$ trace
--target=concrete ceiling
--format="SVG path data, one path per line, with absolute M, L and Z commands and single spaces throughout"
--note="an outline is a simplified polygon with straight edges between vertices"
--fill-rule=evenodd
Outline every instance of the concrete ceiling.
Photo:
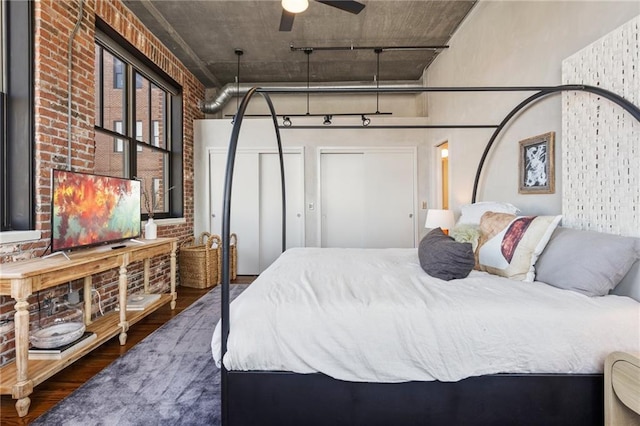
M 235 80 L 238 69 L 238 57 L 234 52 L 236 48 L 245 51 L 240 58 L 240 82 L 307 82 L 307 55 L 301 51 L 292 51 L 291 47 L 341 47 L 445 46 L 477 0 L 419 1 L 359 0 L 367 6 L 360 14 L 354 15 L 312 0 L 307 11 L 297 15 L 291 32 L 279 32 L 279 24 L 282 11 L 280 1 L 265 0 L 205 1 L 181 0 L 123 0 L 127 6 L 187 67 L 207 88 L 220 87 Z M 309 81 L 318 82 L 373 81 L 377 68 L 376 53 L 372 50 L 316 50 L 309 57 Z M 417 80 L 441 50 L 391 50 L 380 53 L 379 81 L 404 80 Z

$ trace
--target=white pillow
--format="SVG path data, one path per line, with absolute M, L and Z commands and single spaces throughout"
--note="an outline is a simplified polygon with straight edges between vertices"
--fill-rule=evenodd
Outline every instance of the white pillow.
M 494 274 L 517 280 L 530 282 L 535 280 L 535 263 L 547 244 L 561 219 L 562 215 L 550 216 L 517 216 L 503 213 L 487 212 L 482 218 L 480 226 L 481 237 L 477 251 L 479 269 Z
M 485 202 L 478 202 L 471 204 L 466 204 L 461 207 L 461 216 L 459 219 L 458 224 L 470 224 L 479 225 L 482 215 L 486 212 L 506 213 L 516 215 L 520 214 L 520 210 L 512 204 L 505 202 L 497 202 L 487 201 Z

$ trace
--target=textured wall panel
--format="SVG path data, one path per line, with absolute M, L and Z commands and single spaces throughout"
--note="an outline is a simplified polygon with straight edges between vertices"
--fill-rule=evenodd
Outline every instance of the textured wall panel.
M 617 105 L 596 95 L 583 92 L 564 92 L 563 97 L 562 160 L 563 194 L 563 225 L 574 228 L 593 230 L 622 235 L 640 236 L 640 123 Z M 636 105 L 640 105 L 640 15 L 626 24 L 563 61 L 562 68 L 562 77 L 565 84 L 579 83 L 601 87 L 619 94 Z

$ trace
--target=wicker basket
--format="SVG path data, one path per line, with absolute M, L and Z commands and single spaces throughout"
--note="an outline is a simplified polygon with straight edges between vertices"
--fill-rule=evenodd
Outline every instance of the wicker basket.
M 219 236 L 203 232 L 196 241 L 194 237 L 187 239 L 180 247 L 179 257 L 180 279 L 181 285 L 194 288 L 207 288 L 219 284 L 220 280 L 219 268 L 218 267 L 220 257 L 221 241 Z
M 230 236 L 230 281 L 235 280 L 237 276 L 237 236 L 234 232 Z M 222 250 L 220 250 L 218 258 L 218 273 L 221 278 L 222 272 Z
M 230 236 L 230 279 L 235 280 L 237 276 L 237 236 L 234 232 Z

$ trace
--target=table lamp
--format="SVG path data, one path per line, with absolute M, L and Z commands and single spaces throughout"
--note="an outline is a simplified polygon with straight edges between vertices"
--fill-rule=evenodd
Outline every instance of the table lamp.
M 455 223 L 454 218 L 453 211 L 449 210 L 439 209 L 429 209 L 427 213 L 425 228 L 433 229 L 438 227 L 442 229 L 444 233 L 448 235 L 448 231 L 453 227 Z

